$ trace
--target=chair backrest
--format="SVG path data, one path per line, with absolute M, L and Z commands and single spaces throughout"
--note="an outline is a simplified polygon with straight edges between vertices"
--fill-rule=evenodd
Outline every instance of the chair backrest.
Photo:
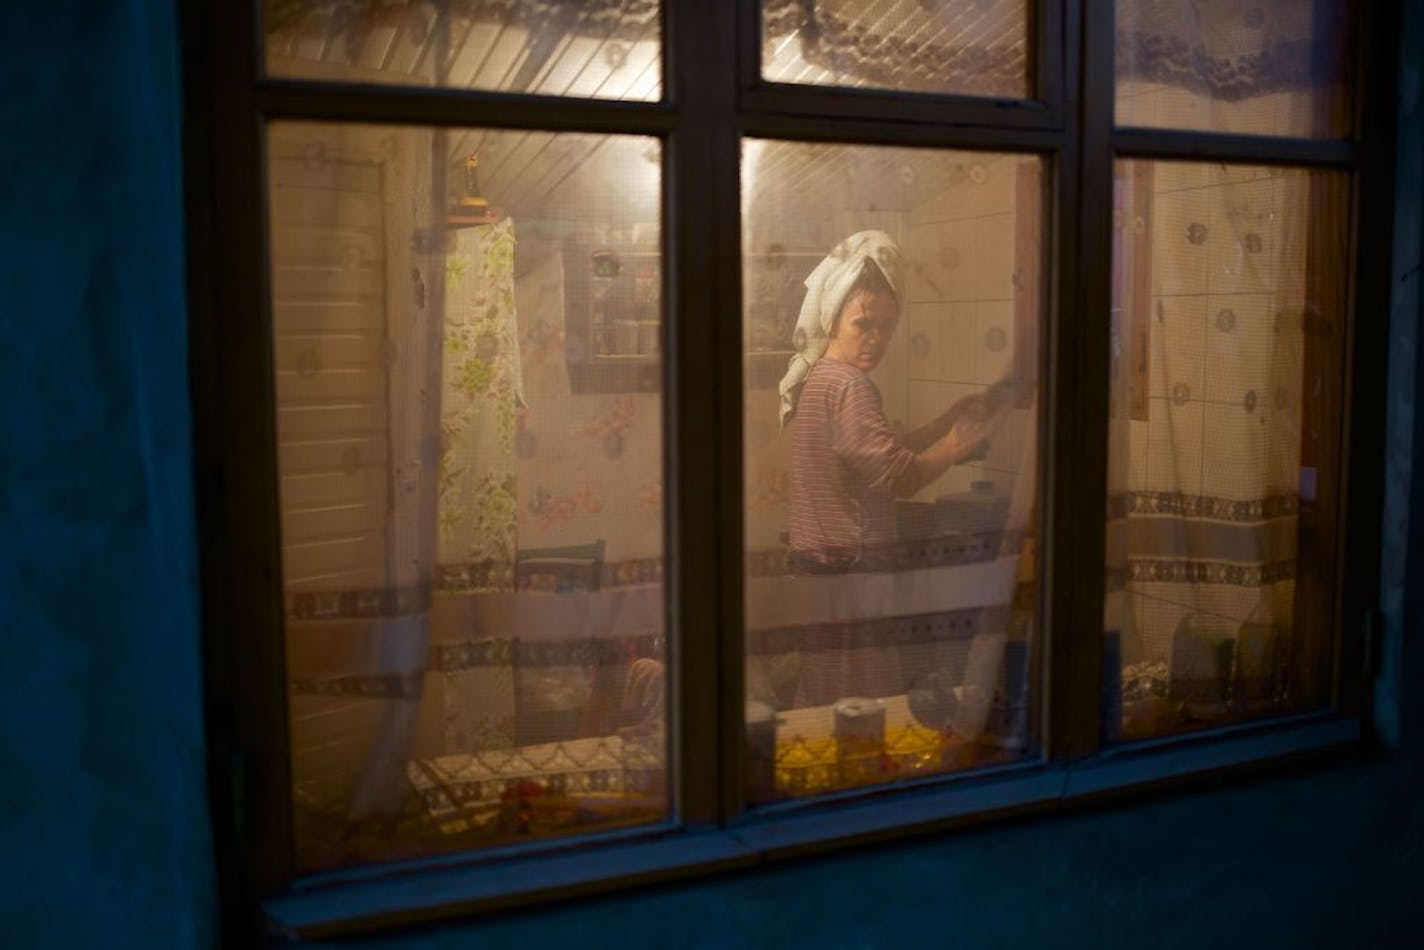
M 600 590 L 605 546 L 604 538 L 584 544 L 556 547 L 522 549 L 516 554 L 515 575 L 516 589 L 527 589 L 556 591 L 577 590 L 595 591 Z

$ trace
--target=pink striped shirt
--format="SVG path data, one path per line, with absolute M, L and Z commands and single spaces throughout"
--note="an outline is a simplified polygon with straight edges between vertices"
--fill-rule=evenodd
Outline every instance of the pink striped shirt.
M 862 371 L 845 363 L 823 358 L 811 368 L 792 415 L 791 484 L 789 531 L 792 554 L 829 570 L 847 569 L 862 561 L 866 547 L 895 541 L 895 486 L 913 465 L 916 454 L 897 438 L 884 414 L 879 390 Z

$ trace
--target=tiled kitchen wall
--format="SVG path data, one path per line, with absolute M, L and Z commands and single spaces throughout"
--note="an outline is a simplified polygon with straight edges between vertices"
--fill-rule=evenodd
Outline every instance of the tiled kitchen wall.
M 518 545 L 523 549 L 584 544 L 602 539 L 606 543 L 605 560 L 611 562 L 663 556 L 663 514 L 661 393 L 649 392 L 574 394 L 570 388 L 564 349 L 564 281 L 560 254 L 540 254 L 530 245 L 535 264 L 517 275 L 515 288 L 527 406 L 518 412 L 515 447 L 518 485 Z
M 1173 493 L 1241 503 L 1297 494 L 1301 485 L 1300 459 L 1310 181 L 1306 172 L 1272 167 L 1154 162 L 1148 206 L 1119 206 L 1115 229 L 1149 229 L 1151 262 L 1148 300 L 1131 300 L 1120 290 L 1117 344 L 1125 355 L 1137 351 L 1129 308 L 1147 306 L 1146 419 L 1123 412 L 1121 390 L 1113 446 L 1114 491 Z M 1189 614 L 1228 638 L 1257 609 L 1289 628 L 1293 582 L 1204 583 L 1142 579 L 1129 582 L 1127 601 L 1108 611 L 1136 628 L 1122 643 L 1124 663 L 1168 659 L 1174 632 Z M 1195 549 L 1180 521 L 1182 558 L 1219 561 L 1220 552 Z M 1241 525 L 1267 537 L 1266 519 L 1243 515 Z M 1266 564 L 1281 554 L 1262 544 L 1255 563 Z M 1162 555 L 1163 551 L 1127 551 L 1128 558 Z
M 1298 478 L 1301 371 L 1301 316 L 1304 308 L 1305 214 L 1306 186 L 1303 173 L 1271 168 L 1183 163 L 1153 163 L 1152 250 L 1147 420 L 1132 420 L 1129 441 L 1129 488 L 1244 500 L 1296 489 Z M 1119 227 L 1135 225 L 1135 221 L 1117 221 Z
M 1021 174 L 1037 174 L 1037 159 L 989 154 L 965 161 L 949 187 L 912 209 L 908 256 L 912 263 L 902 332 L 906 356 L 907 399 L 903 408 L 905 428 L 912 429 L 931 420 L 956 401 L 1012 372 L 1017 344 L 1035 346 L 1034 342 L 1016 340 L 1015 303 L 1018 287 L 1033 263 L 1018 260 L 1016 233 L 1039 208 L 1017 208 Z M 972 483 L 992 483 L 995 492 L 1008 492 L 1019 467 L 1031 412 L 1015 408 L 993 442 L 986 458 L 978 463 L 954 467 L 918 494 L 920 501 L 970 490 Z

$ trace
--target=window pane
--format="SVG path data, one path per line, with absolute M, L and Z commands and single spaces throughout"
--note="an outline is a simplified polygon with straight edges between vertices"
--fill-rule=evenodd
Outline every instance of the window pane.
M 270 128 L 268 169 L 282 544 L 297 863 L 305 871 L 502 844 L 659 819 L 667 814 L 661 415 L 660 146 L 643 137 L 278 123 Z M 591 335 L 609 340 L 601 359 L 584 348 Z M 608 364 L 647 369 L 619 375 Z
M 1298 169 L 1124 160 L 1116 165 L 1114 292 L 1107 554 L 1105 738 L 1135 739 L 1326 706 L 1330 699 L 1344 323 L 1349 254 L 1346 233 L 1348 175 Z
M 1151 0 L 1118 0 L 1116 122 L 1123 126 L 1157 127 L 1231 133 L 1325 138 L 1349 136 L 1352 124 L 1350 79 L 1353 69 L 1353 17 L 1347 0 Z
M 395 0 L 265 0 L 263 22 L 267 74 L 290 78 L 428 86 L 609 99 L 655 101 L 661 97 L 661 4 L 655 0 L 473 0 L 436 4 Z
M 750 795 L 755 802 L 800 796 L 1016 759 L 1035 744 L 1037 473 L 1042 161 L 1021 155 L 748 140 L 743 157 L 746 391 L 747 685 Z
M 763 11 L 762 71 L 764 79 L 776 82 L 887 89 L 926 93 L 1022 98 L 1032 94 L 1028 0 L 811 0 L 764 0 Z

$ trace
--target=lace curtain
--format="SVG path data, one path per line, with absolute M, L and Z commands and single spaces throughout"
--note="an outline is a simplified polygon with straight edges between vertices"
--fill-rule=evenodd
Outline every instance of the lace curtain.
M 1127 162 L 1119 164 L 1115 232 L 1114 368 L 1109 471 L 1109 629 L 1123 631 L 1122 659 L 1130 664 L 1169 661 L 1174 633 L 1184 624 L 1196 625 L 1215 642 L 1234 637 L 1248 617 L 1289 629 L 1296 571 L 1296 518 L 1301 485 L 1302 383 L 1309 182 L 1306 175 L 1265 168 Z
M 763 5 L 766 62 L 774 64 L 791 41 L 800 62 L 837 78 L 808 80 L 796 74 L 768 76 L 783 81 L 841 82 L 928 91 L 947 90 L 969 95 L 1022 96 L 1030 69 L 1029 4 L 1022 0 L 767 0 Z M 1126 0 L 1118 5 L 1117 66 L 1120 83 L 1170 86 L 1223 102 L 1237 102 L 1277 92 L 1318 88 L 1325 72 L 1338 79 L 1334 71 L 1349 43 L 1338 3 L 1278 2 L 1267 0 Z
M 851 81 L 891 88 L 914 88 L 924 77 L 962 94 L 1019 96 L 1029 73 L 1028 4 L 1023 0 L 765 0 L 762 9 L 769 52 L 794 40 L 801 62 Z M 1172 86 L 1227 103 L 1282 91 L 1316 88 L 1349 46 L 1339 3 L 1281 2 L 1262 0 L 1125 0 L 1120 6 L 1117 54 L 1120 81 Z M 661 14 L 657 0 L 450 0 L 438 5 L 425 0 L 266 0 L 263 27 L 272 36 L 315 38 L 336 49 L 358 50 L 371 30 L 398 27 L 420 41 L 431 29 L 446 28 L 458 37 L 460 25 L 477 22 L 527 29 L 552 27 L 560 35 L 631 41 L 644 39 Z M 440 14 L 448 16 L 449 26 L 438 27 Z
M 443 751 L 472 751 L 507 748 L 515 741 L 515 694 L 513 659 L 508 650 L 476 649 L 480 662 L 434 664 L 431 660 L 475 646 L 481 635 L 479 625 L 433 621 L 442 611 L 442 598 L 473 592 L 513 591 L 516 548 L 515 410 L 523 402 L 514 293 L 514 224 L 507 220 L 451 232 L 443 264 L 443 312 L 429 330 L 439 334 L 438 346 L 408 355 L 393 377 L 393 429 L 406 435 L 395 442 L 414 453 L 393 466 L 397 481 L 391 516 L 410 578 L 417 586 L 429 583 L 428 560 L 434 554 L 435 588 L 425 609 L 381 622 L 375 644 L 377 675 L 366 679 L 368 693 L 381 682 L 404 684 L 398 691 L 374 689 L 384 713 L 371 754 L 367 756 L 349 808 L 353 818 L 395 814 L 402 806 L 407 768 L 424 721 L 438 714 Z M 439 414 L 438 475 L 433 499 L 429 482 L 418 477 L 430 445 L 426 420 Z M 419 363 L 432 363 L 437 352 L 441 363 L 439 390 L 429 389 Z

